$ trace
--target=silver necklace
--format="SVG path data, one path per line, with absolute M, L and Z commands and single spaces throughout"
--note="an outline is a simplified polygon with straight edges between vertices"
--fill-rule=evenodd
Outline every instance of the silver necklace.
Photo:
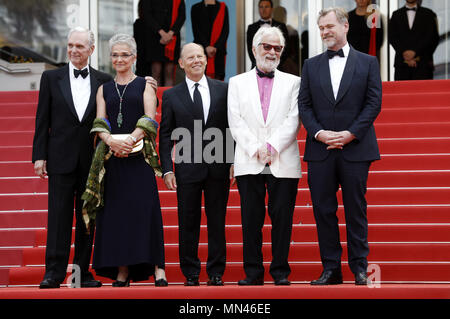
M 120 92 L 118 88 L 117 82 L 117 78 L 116 77 L 115 83 L 115 87 L 119 97 L 119 113 L 117 117 L 117 124 L 119 128 L 121 127 L 123 123 L 122 104 L 124 95 L 129 83 L 131 83 L 134 78 L 134 75 L 132 75 L 130 79 L 125 86 L 124 91 L 123 89 L 122 95 Z

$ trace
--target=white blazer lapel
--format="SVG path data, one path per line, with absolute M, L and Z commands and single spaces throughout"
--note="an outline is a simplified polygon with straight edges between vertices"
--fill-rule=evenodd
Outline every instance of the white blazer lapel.
M 271 93 L 270 104 L 269 106 L 268 113 L 266 121 L 266 125 L 269 126 L 271 121 L 272 121 L 276 114 L 280 100 L 283 97 L 279 95 L 282 91 L 282 87 L 283 81 L 282 74 L 276 69 Z
M 248 79 L 250 96 L 253 111 L 256 116 L 257 121 L 264 125 L 264 120 L 262 112 L 262 108 L 260 98 L 258 85 L 257 80 L 256 72 L 256 68 L 255 68 L 248 73 L 249 77 Z

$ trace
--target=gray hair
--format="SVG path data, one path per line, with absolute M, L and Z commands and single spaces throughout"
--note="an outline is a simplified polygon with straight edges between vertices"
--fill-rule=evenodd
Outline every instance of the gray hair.
M 85 33 L 87 34 L 88 42 L 89 46 L 91 47 L 95 45 L 95 38 L 94 33 L 90 30 L 80 26 L 78 26 L 73 28 L 69 31 L 68 36 L 67 38 L 69 39 L 72 34 L 72 33 L 77 32 L 81 33 Z
M 255 49 L 256 48 L 262 43 L 262 39 L 267 35 L 276 35 L 280 38 L 280 43 L 284 48 L 285 44 L 285 39 L 283 34 L 279 28 L 277 27 L 272 27 L 268 25 L 262 25 L 258 30 L 254 36 L 253 39 L 252 45 Z
M 115 34 L 109 41 L 110 52 L 111 51 L 112 51 L 113 46 L 118 44 L 122 44 L 127 45 L 130 49 L 132 54 L 136 56 L 137 51 L 137 47 L 135 39 L 130 35 L 126 34 Z
M 319 20 L 323 17 L 332 12 L 334 12 L 336 16 L 339 23 L 342 24 L 348 23 L 348 18 L 349 18 L 348 14 L 346 10 L 340 7 L 328 7 L 330 8 L 323 9 L 320 11 L 318 16 L 317 23 L 319 23 Z

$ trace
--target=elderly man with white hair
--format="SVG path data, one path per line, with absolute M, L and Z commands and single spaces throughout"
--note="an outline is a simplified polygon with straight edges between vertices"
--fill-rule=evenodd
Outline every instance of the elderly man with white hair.
M 256 67 L 250 71 L 236 76 L 230 79 L 228 94 L 228 119 L 231 132 L 236 144 L 234 170 L 241 199 L 241 210 L 243 233 L 243 255 L 246 278 L 238 282 L 239 285 L 264 285 L 264 273 L 262 247 L 262 229 L 266 213 L 265 204 L 266 191 L 268 195 L 268 211 L 272 224 L 272 261 L 270 267 L 270 273 L 276 285 L 289 285 L 290 268 L 288 262 L 292 228 L 292 221 L 301 170 L 297 136 L 300 126 L 297 104 L 300 82 L 300 78 L 277 70 L 285 43 L 282 32 L 278 28 L 262 26 L 254 36 L 252 50 L 256 60 Z
M 39 288 L 58 288 L 66 276 L 71 245 L 74 205 L 76 218 L 74 264 L 81 268 L 81 287 L 100 287 L 101 283 L 93 279 L 92 273 L 88 272 L 92 248 L 92 235 L 87 235 L 82 216 L 82 203 L 81 196 L 84 190 L 93 153 L 92 142 L 89 132 L 96 114 L 96 93 L 99 85 L 113 79 L 109 75 L 98 71 L 89 66 L 88 61 L 95 48 L 94 35 L 90 30 L 78 27 L 71 30 L 68 35 L 67 52 L 69 63 L 59 69 L 46 71 L 42 74 L 38 101 L 32 159 L 36 174 L 43 178 L 48 175 L 48 225 L 45 263 L 47 268 Z

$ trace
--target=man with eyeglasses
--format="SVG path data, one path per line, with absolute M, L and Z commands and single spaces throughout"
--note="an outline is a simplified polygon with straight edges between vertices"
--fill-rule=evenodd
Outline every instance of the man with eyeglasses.
M 247 49 L 250 59 L 252 63 L 252 68 L 256 67 L 256 61 L 252 51 L 252 44 L 254 36 L 258 30 L 262 25 L 267 25 L 280 28 L 286 41 L 288 38 L 288 30 L 285 24 L 276 20 L 272 18 L 274 8 L 273 7 L 273 0 L 259 0 L 258 5 L 260 19 L 254 23 L 249 25 L 247 29 Z M 280 64 L 282 65 L 284 60 L 287 58 L 287 52 L 286 48 L 284 48 Z
M 285 42 L 282 32 L 276 27 L 262 26 L 253 37 L 252 51 L 256 60 L 256 67 L 250 71 L 230 78 L 228 96 L 228 117 L 230 130 L 236 143 L 234 170 L 241 200 L 241 209 L 243 240 L 243 256 L 246 278 L 238 282 L 239 285 L 264 285 L 264 273 L 262 243 L 262 231 L 266 214 L 265 199 L 268 193 L 268 212 L 272 225 L 271 235 L 272 243 L 272 260 L 269 271 L 276 285 L 289 285 L 290 268 L 288 261 L 292 229 L 293 215 L 301 170 L 297 136 L 300 126 L 298 115 L 297 100 L 301 78 L 277 70 Z

